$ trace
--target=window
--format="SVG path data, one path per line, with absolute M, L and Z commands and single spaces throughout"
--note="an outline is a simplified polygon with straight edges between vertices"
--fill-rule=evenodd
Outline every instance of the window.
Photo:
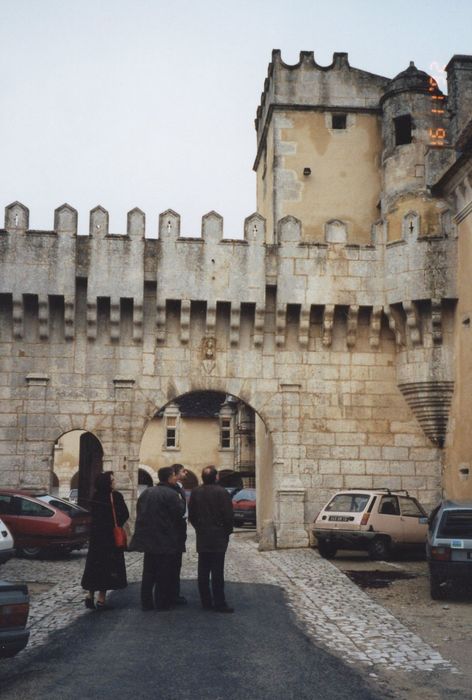
M 0 515 L 10 515 L 14 513 L 13 506 L 12 497 L 7 495 L 0 495 Z
M 398 500 L 396 496 L 386 496 L 381 498 L 381 502 L 379 508 L 379 514 L 388 515 L 400 515 L 399 511 Z
M 340 494 L 334 497 L 325 510 L 329 512 L 362 512 L 365 508 L 371 496 L 366 494 L 355 493 L 357 494 Z
M 395 144 L 396 146 L 408 144 L 412 142 L 412 124 L 411 115 L 407 114 L 394 119 L 395 137 Z
M 16 497 L 14 498 L 15 504 L 15 510 L 17 514 L 23 516 L 46 517 L 51 517 L 54 515 L 54 511 L 36 502 L 24 498 Z
M 167 417 L 166 426 L 166 448 L 175 448 L 177 444 L 176 435 L 177 417 Z
M 347 118 L 347 114 L 332 114 L 332 129 L 342 130 L 346 129 Z
M 231 449 L 231 418 L 221 418 L 220 425 L 220 431 L 221 449 Z
M 399 497 L 400 504 L 401 510 L 401 515 L 409 517 L 421 517 L 426 515 L 417 502 L 410 498 L 404 497 Z
M 472 538 L 472 510 L 456 510 L 454 511 L 448 511 L 444 512 L 440 524 L 437 535 L 439 537 L 455 537 L 464 539 L 468 539 Z

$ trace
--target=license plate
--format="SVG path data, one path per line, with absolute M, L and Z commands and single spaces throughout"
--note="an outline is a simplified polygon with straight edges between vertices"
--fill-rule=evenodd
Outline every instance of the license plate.
M 464 548 L 464 544 L 463 540 L 452 540 L 451 543 L 451 548 L 456 549 L 462 549 Z
M 349 522 L 354 518 L 342 516 L 330 516 L 329 519 L 329 521 L 340 522 Z
M 86 532 L 87 531 L 87 527 L 85 526 L 77 526 L 75 529 L 76 534 L 81 534 Z

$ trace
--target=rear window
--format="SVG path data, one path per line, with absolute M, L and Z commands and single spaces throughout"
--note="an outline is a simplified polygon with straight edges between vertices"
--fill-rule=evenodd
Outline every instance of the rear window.
M 251 500 L 251 501 L 256 499 L 256 491 L 252 489 L 244 489 L 240 491 L 233 497 L 233 501 Z
M 437 535 L 439 537 L 459 537 L 465 539 L 472 539 L 472 510 L 455 510 L 453 511 L 445 511 L 442 516 Z
M 73 517 L 77 515 L 84 514 L 86 511 L 73 503 L 47 496 L 41 497 L 38 498 L 44 501 L 54 507 L 60 510 L 70 516 Z
M 339 494 L 333 497 L 333 498 L 325 509 L 327 512 L 360 512 L 364 511 L 371 496 L 367 494 L 359 494 Z

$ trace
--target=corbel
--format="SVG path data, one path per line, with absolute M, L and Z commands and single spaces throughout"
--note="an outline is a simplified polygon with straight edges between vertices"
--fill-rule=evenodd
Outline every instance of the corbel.
M 75 333 L 75 304 L 73 298 L 64 297 L 64 334 L 65 340 L 73 340 Z
M 285 344 L 286 317 L 287 311 L 287 307 L 284 303 L 280 305 L 277 305 L 276 314 L 276 345 L 279 347 L 283 347 Z
M 300 309 L 299 332 L 299 343 L 302 348 L 307 348 L 309 343 L 310 316 L 311 314 L 311 305 L 307 304 L 302 304 Z
M 402 333 L 400 329 L 399 324 L 390 305 L 386 305 L 382 308 L 388 320 L 390 330 L 393 332 L 395 340 L 396 346 L 399 347 L 403 345 L 403 340 Z
M 432 334 L 433 344 L 442 344 L 442 313 L 441 298 L 432 298 L 431 301 L 431 314 Z
M 355 344 L 357 336 L 359 305 L 350 305 L 348 309 L 347 320 L 347 329 L 346 342 L 348 347 L 352 348 Z
M 260 347 L 263 345 L 264 323 L 265 315 L 265 311 L 264 307 L 256 303 L 255 311 L 254 326 L 254 347 Z
M 230 346 L 236 346 L 239 344 L 240 336 L 240 325 L 241 309 L 240 304 L 235 304 L 231 303 L 230 320 Z
M 190 336 L 190 321 L 191 301 L 187 299 L 181 301 L 180 326 L 180 339 L 181 343 L 186 344 L 189 342 Z
M 87 338 L 94 341 L 97 337 L 97 304 L 96 300 L 87 300 L 87 314 L 86 318 L 87 322 Z
M 143 303 L 140 299 L 138 303 L 134 298 L 133 303 L 133 342 L 141 342 L 143 337 Z
M 382 306 L 373 306 L 371 310 L 370 322 L 369 335 L 369 343 L 370 347 L 375 348 L 379 348 L 382 314 Z
M 113 297 L 110 301 L 110 337 L 112 341 L 118 341 L 120 338 L 120 300 Z
M 413 346 L 417 346 L 421 344 L 422 341 L 421 336 L 418 313 L 414 302 L 410 300 L 403 302 L 403 308 L 405 312 L 406 316 L 406 325 L 409 332 L 410 340 Z
M 24 314 L 23 297 L 13 295 L 12 304 L 13 332 L 13 337 L 16 339 L 22 339 L 24 332 Z
M 158 301 L 156 305 L 156 339 L 159 344 L 165 342 L 166 330 L 166 301 L 164 300 L 162 301 Z
M 322 343 L 324 347 L 330 347 L 332 343 L 332 335 L 334 320 L 335 305 L 329 304 L 324 307 L 322 323 Z
M 38 317 L 39 339 L 48 339 L 49 335 L 49 308 L 48 297 L 38 296 Z

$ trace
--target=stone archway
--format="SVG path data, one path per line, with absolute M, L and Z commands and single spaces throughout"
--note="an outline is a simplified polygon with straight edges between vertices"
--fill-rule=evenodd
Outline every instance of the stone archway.
M 53 456 L 52 473 L 57 479 L 57 488 L 60 496 L 68 498 L 71 489 L 78 488 L 77 502 L 85 508 L 89 508 L 96 476 L 103 470 L 103 448 L 97 437 L 91 433 L 80 429 L 75 429 L 62 434 L 55 442 Z
M 210 464 L 215 464 L 219 470 L 239 472 L 258 486 L 257 490 L 258 534 L 261 548 L 271 548 L 275 545 L 274 528 L 274 508 L 272 466 L 272 439 L 265 422 L 257 411 L 246 401 L 234 395 L 220 391 L 200 389 L 177 395 L 160 407 L 149 421 L 142 436 L 139 459 L 140 463 L 144 463 L 157 472 L 160 467 L 180 462 L 200 481 L 202 468 Z M 192 488 L 196 483 L 188 486 L 184 484 L 184 488 Z

